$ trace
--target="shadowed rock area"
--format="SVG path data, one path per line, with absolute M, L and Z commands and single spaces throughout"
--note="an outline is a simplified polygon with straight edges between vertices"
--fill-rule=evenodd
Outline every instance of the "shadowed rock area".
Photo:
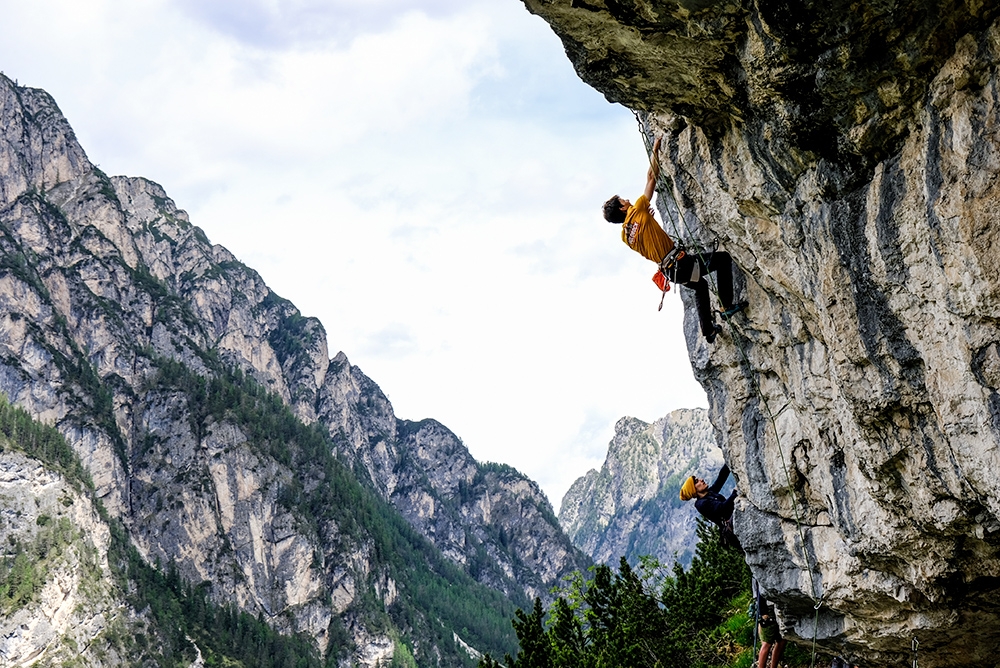
M 809 150 L 829 159 L 838 158 L 867 166 L 891 153 L 907 130 L 913 105 L 921 102 L 931 81 L 962 36 L 986 28 L 999 12 L 993 4 L 980 2 L 866 1 L 747 2 L 702 0 L 663 1 L 609 0 L 522 0 L 529 11 L 546 19 L 559 36 L 580 77 L 610 99 L 636 110 L 681 115 L 720 140 L 734 122 L 750 127 L 762 142 L 763 153 Z
M 1000 642 L 1000 277 L 998 270 L 1000 137 L 1000 29 L 996 4 L 893 2 L 786 3 L 525 1 L 526 7 L 550 21 L 582 77 L 614 100 L 641 111 L 648 138 L 664 135 L 659 206 L 668 231 L 692 244 L 717 237 L 739 266 L 738 292 L 752 304 L 710 348 L 696 335 L 693 311 L 686 324 L 691 362 L 710 399 L 710 415 L 741 489 L 736 526 L 754 574 L 778 606 L 787 634 L 871 666 L 911 661 L 911 639 L 918 639 L 920 666 L 994 665 Z

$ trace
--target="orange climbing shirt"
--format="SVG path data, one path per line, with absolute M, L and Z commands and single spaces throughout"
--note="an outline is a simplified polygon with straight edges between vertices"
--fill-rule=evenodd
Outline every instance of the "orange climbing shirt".
M 674 248 L 674 243 L 654 218 L 650 211 L 650 202 L 644 194 L 635 201 L 626 214 L 626 219 L 622 227 L 622 239 L 628 246 L 648 259 L 658 264 Z

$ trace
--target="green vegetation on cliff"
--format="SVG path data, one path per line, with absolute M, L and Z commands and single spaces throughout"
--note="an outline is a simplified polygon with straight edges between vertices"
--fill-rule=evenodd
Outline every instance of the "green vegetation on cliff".
M 60 474 L 78 491 L 93 490 L 93 484 L 89 474 L 63 436 L 53 427 L 36 422 L 26 411 L 11 404 L 6 397 L 0 394 L 0 433 L 4 438 L 0 440 L 0 450 L 9 447 L 20 451 L 46 464 L 47 468 Z
M 196 645 L 207 667 L 311 668 L 325 665 L 311 639 L 302 634 L 286 635 L 278 633 L 262 619 L 240 611 L 230 605 L 213 604 L 208 596 L 208 583 L 193 585 L 182 580 L 174 567 L 169 565 L 165 572 L 146 563 L 130 543 L 126 532 L 119 522 L 113 522 L 109 560 L 133 609 L 148 612 L 149 626 L 124 632 L 114 628 L 107 639 L 136 660 L 135 665 L 153 665 L 163 667 L 188 666 L 196 659 Z
M 208 600 L 207 587 L 183 582 L 171 566 L 164 571 L 144 562 L 119 521 L 109 518 L 98 500 L 90 498 L 111 530 L 108 562 L 116 578 L 118 591 L 133 611 L 133 618 L 112 620 L 103 633 L 104 641 L 132 660 L 132 665 L 172 667 L 190 665 L 197 655 L 192 641 L 201 649 L 206 666 L 293 666 L 303 668 L 323 665 L 311 638 L 281 635 L 261 620 L 228 606 L 219 606 Z M 68 518 L 40 514 L 35 523 L 39 527 L 29 541 L 12 540 L 0 558 L 0 614 L 7 615 L 33 601 L 46 582 L 50 570 L 69 545 L 75 545 L 85 554 L 80 532 Z M 93 494 L 93 486 L 89 474 L 56 428 L 38 423 L 0 394 L 0 450 L 20 451 L 62 476 L 78 493 Z M 80 567 L 100 570 L 94 555 Z M 63 498 L 63 505 L 72 505 L 71 498 Z
M 78 535 L 67 518 L 53 519 L 46 515 L 39 515 L 38 520 L 39 530 L 29 542 L 14 541 L 0 558 L 0 614 L 7 615 L 29 603 L 41 589 L 45 582 L 53 563 L 61 557 L 65 547 L 77 539 Z

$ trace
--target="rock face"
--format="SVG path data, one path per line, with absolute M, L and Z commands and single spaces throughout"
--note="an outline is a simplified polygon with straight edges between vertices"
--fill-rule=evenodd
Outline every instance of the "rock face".
M 524 0 L 528 8 L 552 23 L 580 74 L 611 98 L 642 110 L 648 136 L 664 135 L 660 208 L 669 229 L 692 244 L 718 236 L 740 267 L 739 289 L 752 306 L 711 348 L 686 324 L 691 361 L 710 398 L 710 414 L 742 493 L 736 526 L 755 576 L 779 605 L 788 633 L 869 665 L 908 661 L 916 637 L 921 666 L 993 665 L 1000 646 L 1000 326 L 1000 275 L 998 263 L 1000 192 L 1000 28 L 996 3 L 855 2 L 594 2 Z M 821 601 L 817 626 L 812 607 Z
M 560 522 L 575 544 L 597 562 L 615 567 L 623 555 L 635 566 L 640 556 L 654 556 L 666 567 L 677 561 L 690 564 L 696 542 L 697 512 L 692 503 L 683 503 L 678 496 L 680 487 L 689 476 L 698 475 L 712 481 L 723 462 L 722 453 L 715 442 L 715 434 L 705 409 L 680 409 L 650 424 L 628 416 L 619 420 L 604 463 L 600 470 L 592 470 L 574 482 L 562 500 L 559 517 Z M 731 491 L 731 481 L 726 488 Z
M 129 657 L 113 639 L 116 629 L 134 632 L 135 622 L 142 618 L 124 604 L 124 596 L 111 573 L 107 559 L 109 532 L 90 501 L 62 477 L 46 469 L 37 461 L 15 451 L 0 451 L 0 542 L 4 547 L 2 614 L 0 618 L 0 653 L 5 665 L 65 665 L 76 659 L 85 665 L 129 663 Z
M 0 391 L 39 420 L 56 426 L 85 464 L 110 515 L 123 521 L 136 548 L 149 563 L 175 563 L 183 579 L 211 583 L 212 597 L 264 618 L 281 630 L 307 633 L 326 652 L 333 636 L 355 642 L 351 661 L 368 666 L 388 659 L 403 640 L 421 661 L 468 659 L 458 640 L 475 647 L 475 638 L 439 641 L 441 620 L 399 580 L 416 573 L 443 578 L 437 555 L 443 554 L 463 571 L 519 602 L 545 592 L 565 574 L 590 563 L 560 530 L 549 504 L 536 485 L 511 469 L 476 463 L 458 439 L 439 423 L 398 421 L 380 388 L 340 353 L 330 359 L 323 325 L 269 290 L 259 275 L 221 246 L 212 244 L 157 184 L 140 178 L 108 177 L 91 165 L 53 100 L 42 91 L 19 87 L 0 75 Z M 350 504 L 364 498 L 354 474 L 412 523 L 422 538 L 411 536 L 375 503 L 364 507 L 382 519 L 352 517 Z M 403 568 L 385 544 L 386 524 L 422 557 Z M 398 627 L 388 629 L 372 605 L 396 615 Z M 420 620 L 401 612 L 408 604 Z M 468 594 L 485 606 L 486 595 Z M 512 635 L 505 619 L 501 635 Z

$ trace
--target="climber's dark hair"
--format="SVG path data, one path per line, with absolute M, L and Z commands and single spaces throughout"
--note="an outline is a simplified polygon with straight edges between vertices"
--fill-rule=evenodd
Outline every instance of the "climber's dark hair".
M 604 217 L 608 222 L 617 224 L 624 223 L 626 218 L 626 212 L 622 210 L 622 202 L 619 196 L 615 195 L 606 201 L 603 206 L 603 213 Z

